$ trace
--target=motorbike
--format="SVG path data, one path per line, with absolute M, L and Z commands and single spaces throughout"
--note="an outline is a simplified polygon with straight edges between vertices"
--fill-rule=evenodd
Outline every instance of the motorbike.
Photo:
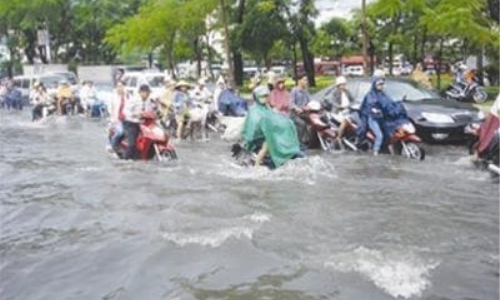
M 500 175 L 500 128 L 497 128 L 490 137 L 490 141 L 481 141 L 481 137 L 486 138 L 488 137 L 484 136 L 480 136 L 479 132 L 481 128 L 486 126 L 487 122 L 480 124 L 476 123 L 470 124 L 465 127 L 464 132 L 468 135 L 469 139 L 467 144 L 470 155 L 476 154 L 478 159 L 473 162 L 477 167 L 483 170 L 489 170 L 493 177 L 499 177 Z M 482 147 L 482 151 L 481 152 L 478 145 L 482 142 L 488 143 L 486 147 Z
M 252 151 L 249 151 L 243 147 L 241 143 L 236 143 L 231 146 L 232 157 L 236 160 L 238 165 L 247 167 L 254 166 L 259 152 L 262 146 L 255 147 Z M 262 161 L 262 165 L 272 170 L 277 168 L 276 167 L 271 158 L 269 154 L 267 154 Z M 304 158 L 305 154 L 301 152 L 295 155 L 292 159 Z
M 330 151 L 334 150 L 336 145 L 337 131 L 337 126 L 333 123 L 332 123 L 328 113 L 322 109 L 321 104 L 315 101 L 311 101 L 306 107 L 301 116 L 307 122 L 308 126 L 307 130 L 309 135 L 309 147 L 313 147 L 314 145 L 319 144 L 324 151 Z
M 32 114 L 33 118 L 32 117 L 33 122 L 38 121 L 56 113 L 57 109 L 55 103 L 51 102 L 51 103 L 38 104 L 40 105 L 34 107 L 33 110 Z
M 488 95 L 484 87 L 480 86 L 478 82 L 474 80 L 467 89 L 465 83 L 457 82 L 453 83 L 449 86 L 445 92 L 445 96 L 447 99 L 454 100 L 462 102 L 469 102 L 482 103 L 486 101 L 488 97 Z
M 136 143 L 137 151 L 139 154 L 139 158 L 143 160 L 151 160 L 155 159 L 159 161 L 172 161 L 178 159 L 175 147 L 170 141 L 170 136 L 162 127 L 156 124 L 157 116 L 155 112 L 146 112 L 141 116 L 140 131 Z M 117 154 L 120 158 L 124 157 L 128 147 L 126 139 L 122 139 L 119 148 L 117 150 Z M 108 137 L 111 140 L 115 132 L 114 128 L 110 128 Z
M 90 118 L 105 118 L 108 116 L 108 112 L 107 108 L 105 104 L 102 100 L 96 99 L 92 99 L 94 100 L 87 104 L 87 113 Z
M 386 153 L 400 155 L 406 158 L 420 160 L 424 160 L 426 154 L 425 150 L 422 146 L 422 139 L 416 135 L 416 128 L 408 118 L 398 119 L 396 124 L 396 128 L 390 137 L 386 138 L 382 148 L 382 151 Z M 375 135 L 368 129 L 363 139 L 359 139 L 357 134 L 359 119 L 351 117 L 347 121 L 347 127 L 341 140 L 345 148 L 355 151 L 367 151 L 372 149 L 375 139 Z M 351 111 L 358 113 L 359 107 L 351 107 Z M 339 124 L 337 120 L 333 119 L 332 122 Z M 394 119 L 388 122 L 396 122 Z

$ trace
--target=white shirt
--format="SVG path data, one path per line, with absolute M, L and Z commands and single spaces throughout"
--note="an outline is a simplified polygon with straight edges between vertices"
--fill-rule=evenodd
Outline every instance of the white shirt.
M 109 113 L 110 111 L 110 120 L 113 124 L 119 121 L 119 117 L 121 101 L 122 97 L 115 91 L 112 98 L 110 102 Z M 125 103 L 124 104 L 123 112 L 125 115 L 125 111 L 128 100 L 128 97 L 126 92 L 124 92 L 124 99 Z
M 342 91 L 341 94 L 341 107 L 344 108 L 348 107 L 350 103 L 349 99 L 346 93 Z
M 146 100 L 142 100 L 139 95 L 127 101 L 126 100 L 124 111 L 125 116 L 125 120 L 131 122 L 136 123 L 140 123 L 140 117 L 141 113 L 149 111 L 156 111 L 156 106 L 152 99 L 150 98 Z
M 217 111 L 219 110 L 218 105 L 220 96 L 224 90 L 224 89 L 219 86 L 217 86 L 214 92 L 212 104 L 212 110 Z

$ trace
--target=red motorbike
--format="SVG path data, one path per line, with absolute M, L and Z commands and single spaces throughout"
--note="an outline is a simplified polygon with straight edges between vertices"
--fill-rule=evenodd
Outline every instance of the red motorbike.
M 155 112 L 147 112 L 142 114 L 141 118 L 140 131 L 136 143 L 136 148 L 140 159 L 145 160 L 150 160 L 155 159 L 159 161 L 170 161 L 178 159 L 174 145 L 170 141 L 170 137 L 164 129 L 156 124 L 157 117 Z M 128 147 L 126 139 L 122 139 L 119 149 L 117 151 L 117 155 L 123 158 Z M 109 136 L 110 140 L 114 135 L 115 131 L 112 127 L 109 131 Z
M 422 146 L 422 141 L 420 137 L 416 135 L 416 129 L 409 119 L 403 119 L 398 121 L 396 128 L 393 133 L 385 142 L 383 146 L 383 150 L 391 154 L 397 154 L 407 158 L 421 160 L 425 160 L 425 150 Z M 371 149 L 375 140 L 375 135 L 368 129 L 364 140 L 359 141 L 357 137 L 358 122 L 360 122 L 359 117 L 355 119 L 353 113 L 351 115 L 347 120 L 347 127 L 342 138 L 342 143 L 349 149 L 356 151 L 360 150 L 367 151 Z M 337 122 L 334 119 L 333 122 Z
M 301 117 L 306 121 L 308 125 L 309 139 L 309 146 L 310 148 L 318 144 L 318 143 L 324 151 L 331 151 L 335 149 L 337 135 L 337 129 L 336 125 L 331 122 L 327 114 L 324 113 L 320 103 L 315 101 L 311 101 L 306 107 Z

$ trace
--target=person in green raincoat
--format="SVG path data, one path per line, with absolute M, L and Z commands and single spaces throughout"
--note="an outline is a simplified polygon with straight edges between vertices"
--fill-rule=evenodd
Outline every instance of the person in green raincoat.
M 266 86 L 259 86 L 254 90 L 253 94 L 255 102 L 249 109 L 246 117 L 242 133 L 243 142 L 246 150 L 251 152 L 258 151 L 257 158 L 254 165 L 258 166 L 261 165 L 267 155 L 269 155 L 272 162 L 271 167 L 278 167 L 285 163 L 290 159 L 304 156 L 300 149 L 300 145 L 295 127 L 292 121 L 288 118 L 277 113 L 269 107 L 268 102 L 270 91 Z

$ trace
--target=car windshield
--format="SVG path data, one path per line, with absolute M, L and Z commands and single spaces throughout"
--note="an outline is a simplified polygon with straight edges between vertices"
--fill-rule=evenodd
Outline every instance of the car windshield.
M 153 88 L 162 87 L 164 82 L 165 78 L 164 76 L 153 76 L 151 77 L 147 77 L 147 82 L 149 86 Z
M 430 90 L 417 87 L 407 82 L 404 82 L 388 80 L 386 81 L 385 90 L 386 94 L 392 99 L 396 101 L 400 101 L 404 99 L 406 101 L 420 101 L 428 99 L 436 99 L 440 97 Z M 364 81 L 359 81 L 355 82 L 348 82 L 348 88 L 357 102 L 361 102 L 370 89 L 372 83 Z
M 64 77 L 60 76 L 43 76 L 38 79 L 40 83 L 41 83 L 46 87 L 48 88 L 54 86 L 55 83 L 59 83 L 60 81 L 64 79 Z

